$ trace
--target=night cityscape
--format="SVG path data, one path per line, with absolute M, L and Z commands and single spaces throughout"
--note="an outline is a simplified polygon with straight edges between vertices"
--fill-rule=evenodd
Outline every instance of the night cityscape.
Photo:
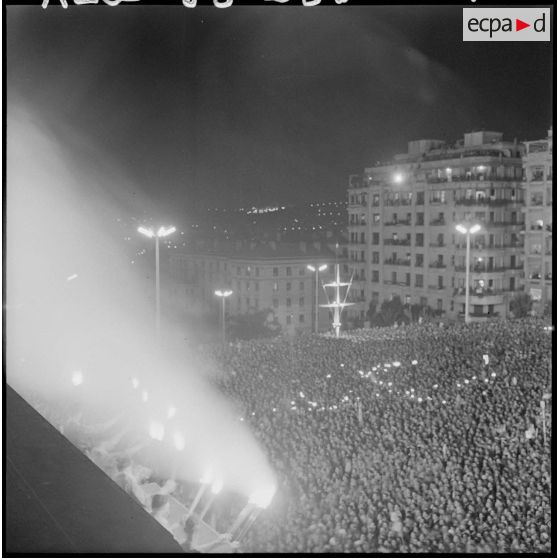
M 466 10 L 476 5 L 357 6 L 341 5 L 199 5 L 185 0 L 184 5 L 82 5 L 79 1 L 5 6 L 6 142 L 4 272 L 6 552 L 397 553 L 552 553 L 553 350 L 555 338 L 553 274 L 555 43 L 532 34 L 555 25 L 555 5 L 490 7 L 515 21 L 513 39 L 464 39 Z

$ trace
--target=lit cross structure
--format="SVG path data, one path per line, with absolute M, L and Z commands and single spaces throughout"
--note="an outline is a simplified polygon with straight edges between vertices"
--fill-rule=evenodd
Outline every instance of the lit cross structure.
M 323 271 L 327 269 L 327 264 L 324 264 L 315 266 L 311 265 L 307 265 L 307 269 L 315 273 L 315 285 L 314 289 L 315 293 L 314 314 L 314 332 L 318 333 L 318 314 L 319 304 L 318 300 L 319 290 L 318 278 L 319 272 Z
M 469 308 L 469 300 L 470 294 L 469 290 L 470 272 L 470 236 L 480 231 L 481 227 L 479 224 L 475 224 L 468 227 L 462 224 L 458 224 L 455 228 L 460 233 L 466 235 L 466 283 L 465 287 L 466 291 L 465 300 L 465 323 L 470 323 Z
M 339 264 L 335 263 L 335 281 L 324 285 L 324 288 L 335 288 L 335 298 L 334 302 L 322 305 L 322 307 L 333 308 L 334 312 L 333 325 L 336 334 L 336 338 L 339 338 L 339 333 L 341 325 L 341 316 L 343 309 L 347 306 L 353 305 L 354 304 L 346 301 L 352 282 L 352 277 L 350 282 L 341 282 Z M 341 287 L 348 287 L 345 293 L 343 301 L 341 301 Z
M 157 337 L 159 336 L 160 328 L 160 276 L 159 267 L 160 269 L 159 260 L 159 239 L 168 236 L 177 230 L 174 226 L 166 227 L 161 226 L 156 232 L 151 228 L 139 227 L 137 231 L 149 238 L 155 238 L 156 256 L 156 283 L 155 287 L 156 295 L 156 329 Z
M 222 316 L 221 320 L 222 324 L 222 342 L 224 346 L 226 339 L 225 319 L 226 317 L 226 300 L 229 296 L 233 294 L 233 290 L 216 290 L 215 295 L 221 298 L 222 302 Z

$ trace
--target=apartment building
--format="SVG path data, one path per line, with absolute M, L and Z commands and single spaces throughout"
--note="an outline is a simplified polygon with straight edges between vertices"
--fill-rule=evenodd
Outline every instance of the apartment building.
M 552 231 L 553 223 L 552 154 L 553 146 L 552 129 L 550 129 L 546 138 L 541 140 L 525 142 L 525 153 L 523 158 L 524 172 L 524 194 L 525 204 L 523 209 L 525 216 L 525 279 L 527 291 L 534 300 L 536 310 L 542 312 L 546 304 L 552 301 Z
M 405 303 L 427 305 L 443 318 L 463 320 L 465 309 L 466 255 L 466 237 L 455 230 L 457 224 L 480 224 L 481 230 L 471 237 L 470 266 L 470 315 L 472 320 L 503 317 L 509 312 L 509 300 L 521 286 L 524 268 L 523 257 L 523 218 L 522 159 L 523 147 L 515 142 L 503 141 L 503 133 L 479 131 L 464 134 L 463 138 L 451 146 L 440 140 L 425 139 L 409 142 L 407 153 L 397 155 L 391 160 L 366 169 L 363 174 L 350 176 L 348 192 L 349 234 L 348 258 L 355 275 L 354 292 L 359 293 L 358 303 L 349 311 L 363 319 L 371 301 L 377 304 L 396 295 Z
M 227 314 L 240 315 L 270 308 L 284 331 L 312 330 L 314 321 L 315 297 L 315 273 L 308 269 L 308 264 L 317 267 L 328 265 L 318 276 L 318 305 L 327 302 L 322 284 L 333 277 L 336 255 L 334 249 L 320 242 L 310 243 L 305 242 L 289 243 L 272 241 L 264 242 L 238 242 L 211 248 L 204 246 L 186 253 L 173 253 L 170 257 L 170 264 L 174 299 L 181 310 L 191 314 L 217 313 L 221 301 L 214 295 L 216 289 L 228 288 L 234 292 L 227 301 Z M 321 331 L 330 329 L 331 323 L 327 309 L 318 308 L 318 326 Z

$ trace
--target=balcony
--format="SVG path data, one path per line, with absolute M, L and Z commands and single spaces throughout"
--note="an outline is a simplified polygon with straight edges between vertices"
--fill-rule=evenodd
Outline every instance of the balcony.
M 513 204 L 520 204 L 523 202 L 521 200 L 513 199 L 495 199 L 491 198 L 473 199 L 462 198 L 462 199 L 455 199 L 455 205 L 474 206 L 489 206 L 496 207 L 508 205 Z
M 411 244 L 411 240 L 409 239 L 384 239 L 384 245 L 408 246 L 412 245 Z
M 406 266 L 410 266 L 411 265 L 411 261 L 406 259 L 394 259 L 396 260 L 390 258 L 390 259 L 383 260 L 385 265 Z
M 409 220 L 399 220 L 395 221 L 387 222 L 384 223 L 384 226 L 407 226 L 411 225 L 411 219 L 407 219 Z
M 524 267 L 522 263 L 521 265 L 511 266 L 503 266 L 499 267 L 486 265 L 475 265 L 470 267 L 470 272 L 479 274 L 480 273 L 499 273 L 507 271 L 522 271 Z M 455 266 L 454 268 L 455 272 L 465 272 L 467 267 L 463 266 Z
M 437 262 L 437 261 L 429 264 L 429 268 L 441 269 L 445 269 L 447 268 L 447 264 L 441 262 Z
M 432 248 L 445 248 L 447 245 L 444 243 L 431 243 L 428 245 Z
M 438 291 L 446 289 L 446 287 L 445 285 L 439 286 L 441 285 L 429 285 L 428 288 L 429 290 Z
M 384 201 L 384 206 L 391 206 L 389 207 L 396 206 L 408 206 L 412 205 L 412 200 L 404 199 L 400 199 L 402 200 L 388 200 Z
M 536 272 L 535 273 L 531 273 L 529 277 L 529 280 L 533 281 L 535 280 L 540 281 L 541 279 L 541 274 Z M 545 281 L 552 281 L 552 273 L 546 273 L 544 277 Z
M 445 226 L 446 224 L 446 223 L 445 219 L 436 219 L 438 220 L 434 220 L 430 221 L 430 225 L 433 226 Z
M 517 291 L 498 290 L 489 288 L 469 288 L 469 300 L 470 304 L 492 305 L 503 304 L 504 300 L 504 295 L 508 293 L 513 293 Z M 454 299 L 456 303 L 465 303 L 466 295 L 465 287 L 460 289 L 454 289 Z
M 505 227 L 523 227 L 525 223 L 514 221 L 490 221 L 485 224 L 486 229 L 491 229 Z
M 481 244 L 471 245 L 471 251 L 478 251 L 482 252 L 489 251 L 497 251 L 507 249 L 520 249 L 524 248 L 524 243 L 509 243 L 498 245 L 491 244 L 485 245 Z M 459 251 L 466 251 L 466 244 L 456 244 L 453 248 Z

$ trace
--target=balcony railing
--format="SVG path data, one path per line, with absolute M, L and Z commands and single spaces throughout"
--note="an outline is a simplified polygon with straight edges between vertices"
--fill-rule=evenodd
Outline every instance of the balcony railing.
M 520 271 L 524 268 L 523 264 L 513 266 L 502 266 L 498 267 L 494 266 L 477 266 L 479 265 L 470 266 L 470 273 L 491 273 L 507 271 Z M 454 266 L 454 270 L 457 272 L 465 272 L 467 267 L 463 266 Z
M 404 225 L 406 226 L 411 225 L 411 220 L 409 219 L 407 220 L 401 220 L 386 222 L 385 221 L 384 226 L 391 226 Z
M 529 275 L 529 279 L 532 280 L 541 280 L 541 274 L 539 273 L 532 273 Z M 546 275 L 545 273 L 544 279 L 547 280 L 551 281 L 552 279 L 552 273 L 547 273 Z
M 430 290 L 443 290 L 447 287 L 444 285 L 429 285 L 428 288 Z
M 408 206 L 412 205 L 412 200 L 405 199 L 402 199 L 398 200 L 387 200 L 384 202 L 384 206 Z
M 471 251 L 488 251 L 506 249 L 514 248 L 518 249 L 522 249 L 525 245 L 522 243 L 510 243 L 506 244 L 496 245 L 492 244 L 484 245 L 481 244 L 471 245 Z M 466 250 L 466 244 L 455 244 L 455 249 L 460 251 L 462 250 Z
M 432 248 L 445 248 L 447 245 L 444 243 L 431 243 L 428 245 Z
M 522 203 L 521 200 L 513 199 L 493 199 L 489 198 L 473 199 L 469 199 L 466 198 L 462 199 L 455 199 L 455 205 L 476 206 L 502 206 L 510 204 L 517 204 Z
M 516 221 L 490 221 L 485 224 L 486 228 L 508 227 L 520 227 L 524 226 L 524 223 Z
M 443 269 L 447 268 L 447 264 L 439 262 L 433 262 L 429 264 L 429 268 L 432 268 Z
M 435 220 L 432 220 L 430 223 L 431 226 L 442 226 L 446 225 L 446 223 L 445 219 L 439 219 Z
M 406 266 L 410 266 L 411 264 L 410 260 L 396 259 L 395 260 L 390 258 L 391 259 L 388 259 L 384 260 L 384 264 L 389 265 Z
M 393 245 L 406 246 L 410 246 L 411 244 L 411 240 L 409 239 L 384 239 L 384 245 Z

